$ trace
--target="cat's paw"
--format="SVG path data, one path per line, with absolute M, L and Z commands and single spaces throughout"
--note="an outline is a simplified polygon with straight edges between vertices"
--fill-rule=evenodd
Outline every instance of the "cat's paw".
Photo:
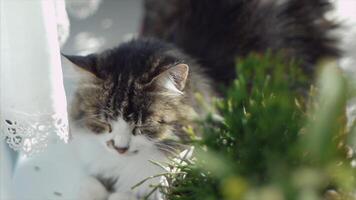
M 130 193 L 123 193 L 118 192 L 110 194 L 110 195 L 108 199 L 109 200 L 138 200 L 138 198 L 132 194 Z
M 80 187 L 78 197 L 79 200 L 107 200 L 109 194 L 106 189 L 98 180 L 93 177 L 89 177 L 84 180 L 83 181 Z

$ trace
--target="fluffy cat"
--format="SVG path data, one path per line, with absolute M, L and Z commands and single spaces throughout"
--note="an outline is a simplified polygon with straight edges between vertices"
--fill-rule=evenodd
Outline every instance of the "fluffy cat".
M 149 161 L 162 162 L 167 161 L 167 156 L 177 152 L 191 138 L 184 130 L 198 114 L 202 114 L 202 110 L 195 101 L 194 94 L 199 91 L 207 99 L 214 95 L 209 86 L 209 81 L 194 61 L 170 45 L 151 39 L 137 39 L 98 54 L 93 54 L 86 56 L 65 56 L 87 74 L 80 84 L 71 107 L 71 131 L 79 151 L 90 172 L 97 181 L 89 180 L 89 188 L 83 188 L 83 196 L 79 199 L 87 199 L 93 184 L 97 184 L 100 192 L 94 190 L 96 194 L 90 194 L 92 199 L 122 199 L 118 196 L 124 196 L 129 199 L 142 198 L 151 191 L 149 184 L 159 184 L 159 178 L 153 179 L 134 190 L 130 188 L 149 176 L 165 172 Z M 158 194 L 156 192 L 151 199 L 156 199 Z M 109 191 L 100 186 L 100 181 Z M 109 198 L 111 191 L 115 191 Z
M 274 52 L 282 52 L 290 59 L 298 59 L 306 75 L 313 76 L 314 66 L 320 59 L 327 57 L 338 57 L 340 52 L 336 47 L 337 40 L 330 35 L 330 31 L 337 28 L 337 24 L 325 18 L 326 13 L 332 9 L 332 4 L 327 0 L 198 0 L 144 0 L 144 16 L 140 36 L 155 37 L 168 42 L 173 43 L 195 59 L 206 71 L 210 77 L 219 83 L 227 85 L 236 77 L 235 68 L 236 58 L 243 57 L 252 52 L 263 53 L 267 50 Z
M 80 84 L 71 107 L 71 130 L 81 156 L 93 178 L 88 180 L 88 185 L 83 187 L 80 199 L 118 200 L 142 198 L 151 191 L 150 185 L 160 184 L 159 178 L 151 179 L 132 191 L 133 185 L 150 176 L 162 173 L 164 170 L 154 165 L 149 161 L 166 162 L 168 156 L 179 151 L 191 137 L 184 131 L 184 127 L 190 126 L 195 117 L 204 115 L 204 111 L 195 100 L 194 94 L 198 92 L 208 101 L 214 96 L 216 84 L 229 84 L 236 75 L 234 66 L 236 57 L 242 57 L 252 52 L 262 53 L 268 50 L 284 52 L 287 59 L 299 59 L 305 73 L 312 76 L 313 66 L 320 58 L 339 55 L 334 45 L 335 40 L 328 35 L 328 31 L 335 27 L 333 23 L 325 19 L 324 15 L 330 6 L 327 0 L 288 0 L 282 1 L 260 0 L 222 0 L 216 1 L 200 0 L 145 0 L 145 14 L 141 33 L 141 37 L 155 37 L 161 40 L 147 39 L 138 39 L 122 44 L 118 47 L 96 54 L 85 56 L 65 56 L 82 70 L 86 76 Z M 160 194 L 156 192 L 149 198 L 158 199 Z M 172 42 L 174 46 L 161 41 Z M 206 70 L 207 76 L 202 70 Z M 178 50 L 175 46 L 183 50 Z

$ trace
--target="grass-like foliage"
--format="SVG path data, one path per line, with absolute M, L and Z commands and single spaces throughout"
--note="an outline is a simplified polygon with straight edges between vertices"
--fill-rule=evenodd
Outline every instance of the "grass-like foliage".
M 331 62 L 322 65 L 316 85 L 310 87 L 308 80 L 298 69 L 298 62 L 285 62 L 280 55 L 265 54 L 267 55 L 251 55 L 237 63 L 237 78 L 226 92 L 226 98 L 218 101 L 215 108 L 221 117 L 217 117 L 213 114 L 201 122 L 199 130 L 200 139 L 195 142 L 194 156 L 190 158 L 185 157 L 173 164 L 175 168 L 172 173 L 165 174 L 169 187 L 161 186 L 161 191 L 166 194 L 166 198 L 170 200 L 290 200 L 349 199 L 353 199 L 356 186 L 356 169 L 351 166 L 353 144 L 351 138 L 356 136 L 352 133 L 353 127 L 346 127 L 346 119 L 345 115 L 346 101 L 350 94 L 345 80 L 340 70 Z

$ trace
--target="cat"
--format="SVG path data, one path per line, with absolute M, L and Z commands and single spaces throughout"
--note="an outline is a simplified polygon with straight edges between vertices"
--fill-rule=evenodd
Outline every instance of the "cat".
M 140 33 L 140 37 L 155 37 L 174 44 L 197 61 L 214 81 L 226 86 L 230 84 L 236 76 L 235 67 L 236 59 L 245 56 L 251 52 L 262 53 L 267 51 L 278 52 L 282 51 L 288 59 L 298 59 L 305 74 L 312 78 L 314 74 L 315 64 L 325 57 L 338 58 L 341 53 L 337 47 L 338 40 L 329 33 L 338 28 L 338 24 L 332 20 L 327 20 L 326 15 L 333 7 L 329 0 L 221 0 L 217 1 L 207 0 L 145 0 L 143 21 Z
M 159 184 L 159 178 L 150 180 L 131 192 L 131 187 L 148 177 L 165 172 L 165 171 L 149 161 L 168 162 L 167 157 L 177 153 L 191 137 L 183 130 L 192 122 L 194 118 L 203 114 L 204 109 L 200 108 L 194 97 L 195 92 L 200 92 L 204 98 L 208 99 L 215 95 L 209 79 L 194 61 L 171 45 L 152 39 L 136 39 L 101 53 L 84 56 L 64 56 L 82 71 L 84 76 L 77 90 L 71 106 L 70 116 L 73 141 L 77 143 L 79 153 L 93 178 L 88 181 L 88 187 L 84 186 L 82 196 L 78 199 L 137 199 L 145 197 L 151 190 L 150 184 Z M 151 198 L 156 199 L 159 194 L 154 193 Z M 110 191 L 116 191 L 109 195 Z M 89 192 L 94 190 L 94 194 Z M 105 187 L 101 186 L 103 182 Z
M 252 52 L 262 53 L 268 50 L 274 52 L 283 51 L 287 59 L 299 59 L 304 72 L 312 77 L 315 63 L 323 57 L 336 57 L 340 54 L 335 45 L 335 41 L 328 32 L 337 26 L 323 17 L 331 5 L 325 0 L 288 0 L 282 1 L 260 0 L 224 0 L 214 1 L 200 0 L 146 0 L 142 29 L 139 38 L 122 44 L 117 47 L 100 53 L 83 56 L 65 56 L 82 71 L 83 77 L 71 106 L 71 131 L 80 155 L 92 177 L 83 186 L 79 199 L 120 200 L 144 198 L 152 189 L 149 185 L 157 185 L 162 180 L 158 177 L 149 180 L 133 190 L 132 186 L 149 177 L 166 171 L 150 161 L 166 163 L 169 157 L 180 151 L 191 139 L 185 128 L 194 125 L 193 120 L 207 114 L 195 98 L 196 93 L 200 93 L 207 102 L 211 103 L 213 97 L 219 95 L 218 84 L 228 85 L 236 76 L 235 68 L 236 58 L 243 57 Z M 149 198 L 160 199 L 159 191 L 155 191 Z

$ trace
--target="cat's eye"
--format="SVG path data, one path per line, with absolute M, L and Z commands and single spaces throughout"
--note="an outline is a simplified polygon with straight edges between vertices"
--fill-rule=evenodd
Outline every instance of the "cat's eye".
M 163 119 L 162 119 L 157 122 L 160 124 L 165 124 L 167 122 Z
M 89 124 L 88 127 L 92 132 L 96 134 L 100 134 L 104 132 L 105 130 L 106 129 L 102 126 L 98 126 L 97 124 Z
M 137 127 L 135 127 L 132 132 L 132 133 L 134 136 L 139 135 L 141 134 L 141 130 Z
M 110 133 L 112 132 L 112 128 L 110 124 L 96 121 L 89 121 L 91 122 L 87 122 L 87 127 L 96 134 L 99 134 L 107 132 Z
M 106 124 L 108 125 L 108 132 L 111 133 L 112 133 L 112 126 L 110 124 Z

